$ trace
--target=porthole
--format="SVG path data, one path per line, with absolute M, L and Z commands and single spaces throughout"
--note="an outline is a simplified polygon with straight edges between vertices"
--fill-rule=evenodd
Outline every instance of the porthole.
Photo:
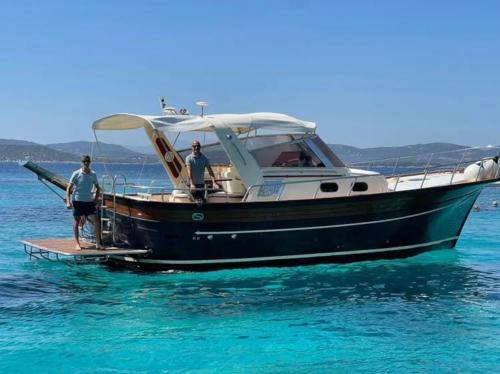
M 338 191 L 338 187 L 337 183 L 321 183 L 320 188 L 321 192 L 328 192 L 326 193 L 336 192 Z
M 363 182 L 356 182 L 353 187 L 352 190 L 354 192 L 363 192 L 368 190 L 368 186 L 367 183 Z

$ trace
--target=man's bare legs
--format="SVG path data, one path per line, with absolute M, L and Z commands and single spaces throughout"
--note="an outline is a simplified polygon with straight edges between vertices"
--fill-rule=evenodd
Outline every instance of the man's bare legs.
M 76 244 L 75 249 L 80 250 L 82 249 L 79 239 L 79 231 L 80 227 L 85 221 L 86 217 L 82 216 L 74 217 L 73 228 L 74 236 Z M 88 216 L 91 220 L 94 227 L 95 234 L 96 238 L 96 249 L 102 249 L 101 241 L 100 224 L 97 215 L 93 214 L 93 215 Z
M 73 228 L 74 236 L 76 244 L 75 249 L 80 250 L 82 249 L 80 244 L 79 237 L 79 232 L 80 222 L 82 217 L 80 216 L 74 216 Z

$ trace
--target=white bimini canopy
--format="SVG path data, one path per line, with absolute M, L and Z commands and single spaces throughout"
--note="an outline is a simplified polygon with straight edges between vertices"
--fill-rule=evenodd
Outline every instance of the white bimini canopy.
M 94 122 L 92 126 L 93 130 L 127 130 L 150 126 L 155 129 L 161 129 L 168 132 L 213 131 L 216 128 L 230 128 L 235 132 L 239 134 L 258 129 L 263 129 L 290 132 L 293 133 L 314 133 L 316 128 L 315 123 L 301 120 L 284 114 L 274 113 L 250 113 L 246 114 L 223 114 L 200 116 L 173 115 L 169 116 L 157 116 L 126 114 L 117 114 L 102 118 Z

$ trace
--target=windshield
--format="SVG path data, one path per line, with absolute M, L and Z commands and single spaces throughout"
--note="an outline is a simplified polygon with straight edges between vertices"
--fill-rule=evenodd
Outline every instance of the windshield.
M 294 134 L 292 135 L 268 135 L 248 137 L 243 136 L 240 139 L 252 155 L 256 160 L 260 167 L 345 167 L 343 163 L 319 137 L 315 135 Z M 231 164 L 220 143 L 215 143 L 202 146 L 202 152 L 210 161 L 212 165 L 223 164 Z M 179 151 L 180 155 L 184 158 L 192 151 L 188 148 Z

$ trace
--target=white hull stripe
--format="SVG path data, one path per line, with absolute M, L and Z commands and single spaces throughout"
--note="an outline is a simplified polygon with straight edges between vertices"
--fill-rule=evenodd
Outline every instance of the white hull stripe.
M 352 223 L 331 225 L 297 227 L 274 229 L 249 230 L 223 231 L 196 231 L 195 235 L 220 235 L 243 234 L 263 233 L 278 232 L 298 231 L 313 230 L 335 228 L 357 226 L 374 224 L 402 220 L 425 215 L 446 209 L 452 206 L 459 206 L 465 202 L 470 196 L 466 195 L 461 201 L 438 208 L 427 211 L 405 216 L 398 217 L 387 219 Z
M 312 258 L 330 257 L 350 255 L 359 255 L 373 253 L 378 253 L 400 251 L 422 247 L 427 247 L 459 239 L 458 235 L 444 239 L 436 241 L 403 246 L 383 248 L 361 250 L 330 252 L 307 254 L 298 255 L 278 256 L 244 258 L 219 259 L 215 260 L 163 260 L 143 259 L 131 258 L 133 257 L 109 256 L 115 258 L 120 258 L 126 261 L 141 263 L 161 264 L 182 265 L 212 264 L 235 263 L 261 262 L 265 261 L 282 260 L 307 259 Z

